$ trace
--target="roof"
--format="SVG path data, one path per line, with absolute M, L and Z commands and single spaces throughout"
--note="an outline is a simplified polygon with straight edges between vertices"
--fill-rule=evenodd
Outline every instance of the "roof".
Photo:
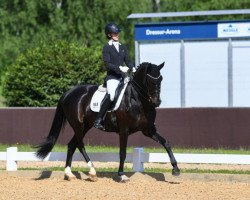
M 131 19 L 150 18 L 157 18 L 174 17 L 178 17 L 197 16 L 202 16 L 221 15 L 233 15 L 246 14 L 250 14 L 250 9 L 242 9 L 238 10 L 222 10 L 204 11 L 198 11 L 180 12 L 169 12 L 151 13 L 135 13 L 131 14 L 126 18 Z

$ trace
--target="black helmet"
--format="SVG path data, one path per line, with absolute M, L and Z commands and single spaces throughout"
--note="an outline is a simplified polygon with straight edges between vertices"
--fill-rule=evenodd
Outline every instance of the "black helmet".
M 118 26 L 117 24 L 113 23 L 108 23 L 105 28 L 105 33 L 108 38 L 110 37 L 108 35 L 112 33 L 119 34 L 117 33 L 121 32 L 121 30 Z

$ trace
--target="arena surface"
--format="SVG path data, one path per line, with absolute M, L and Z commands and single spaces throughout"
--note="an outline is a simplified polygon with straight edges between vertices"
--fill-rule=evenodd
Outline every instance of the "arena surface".
M 33 172 L 25 171 L 26 174 L 9 173 L 1 172 L 0 177 L 1 186 L 0 189 L 0 199 L 19 200 L 25 199 L 46 199 L 50 200 L 57 199 L 69 200 L 88 199 L 93 200 L 98 199 L 117 200 L 121 199 L 128 200 L 171 199 L 180 200 L 189 199 L 187 200 L 200 199 L 209 199 L 214 200 L 218 199 L 225 200 L 235 200 L 233 199 L 245 200 L 250 199 L 250 187 L 249 183 L 236 182 L 232 181 L 217 181 L 191 180 L 180 178 L 175 179 L 166 177 L 161 174 L 157 174 L 154 176 L 146 174 L 136 173 L 130 176 L 130 182 L 126 183 L 119 183 L 113 180 L 112 174 L 109 173 L 99 174 L 99 178 L 97 182 L 91 182 L 87 180 L 85 176 L 78 176 L 78 179 L 70 181 L 63 180 L 63 173 L 61 172 L 57 175 L 37 177 L 37 174 Z
M 7 172 L 3 169 L 0 173 L 0 199 L 8 200 L 37 199 L 51 200 L 56 199 L 69 200 L 88 199 L 93 200 L 97 199 L 118 200 L 150 200 L 154 199 L 183 200 L 203 199 L 214 200 L 250 200 L 250 175 L 202 174 L 182 174 L 179 178 L 172 177 L 170 173 L 126 173 L 130 178 L 129 183 L 118 183 L 115 179 L 116 173 L 106 173 L 98 172 L 98 182 L 89 182 L 87 175 L 81 172 L 76 172 L 77 179 L 70 181 L 64 180 L 63 172 L 52 172 L 35 170 L 31 171 L 24 171 L 20 170 L 16 172 Z M 197 165 L 192 166 L 184 165 L 180 165 L 181 168 L 190 168 L 195 167 L 204 168 L 238 168 L 248 170 L 250 165 L 228 165 L 224 166 L 216 165 Z M 32 167 L 40 167 L 48 165 L 46 162 L 34 163 L 24 162 L 20 163 L 21 167 L 27 166 Z M 96 163 L 96 165 L 108 165 L 108 167 L 116 165 L 118 163 Z M 63 163 L 54 162 L 53 165 L 63 165 Z M 160 166 L 156 165 L 157 169 Z

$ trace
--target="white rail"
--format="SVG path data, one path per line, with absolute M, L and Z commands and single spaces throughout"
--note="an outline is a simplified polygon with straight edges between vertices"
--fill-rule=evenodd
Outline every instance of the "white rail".
M 250 164 L 250 155 L 222 154 L 184 154 L 176 153 L 175 156 L 178 163 L 196 163 L 219 164 Z M 133 171 L 140 172 L 144 171 L 144 162 L 155 162 L 159 163 L 166 162 L 170 162 L 169 158 L 167 153 L 144 153 L 143 148 L 134 148 L 133 153 L 127 154 L 126 162 L 131 162 L 133 165 Z M 9 147 L 6 152 L 0 152 L 0 161 L 6 161 L 6 171 L 16 171 L 18 168 L 18 161 L 42 161 L 35 156 L 34 152 L 18 152 L 17 147 Z M 107 162 L 119 162 L 119 153 L 88 153 L 92 161 Z M 43 161 L 66 161 L 66 153 L 58 152 L 51 152 Z M 84 161 L 83 156 L 79 153 L 75 153 L 72 161 Z

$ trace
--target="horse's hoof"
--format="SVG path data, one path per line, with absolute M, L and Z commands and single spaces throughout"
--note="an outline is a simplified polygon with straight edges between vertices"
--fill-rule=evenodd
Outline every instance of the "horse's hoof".
M 175 176 L 179 176 L 180 174 L 180 169 L 177 167 L 176 167 L 172 169 L 172 175 Z
M 130 181 L 130 179 L 125 175 L 121 175 L 120 177 L 119 175 L 119 180 L 120 178 L 119 182 L 122 183 L 126 183 Z
M 89 173 L 88 176 L 88 180 L 94 182 L 96 182 L 98 179 L 96 175 L 93 175 Z
M 77 177 L 72 174 L 65 174 L 64 176 L 64 180 L 68 180 L 69 181 L 77 179 L 75 178 Z

